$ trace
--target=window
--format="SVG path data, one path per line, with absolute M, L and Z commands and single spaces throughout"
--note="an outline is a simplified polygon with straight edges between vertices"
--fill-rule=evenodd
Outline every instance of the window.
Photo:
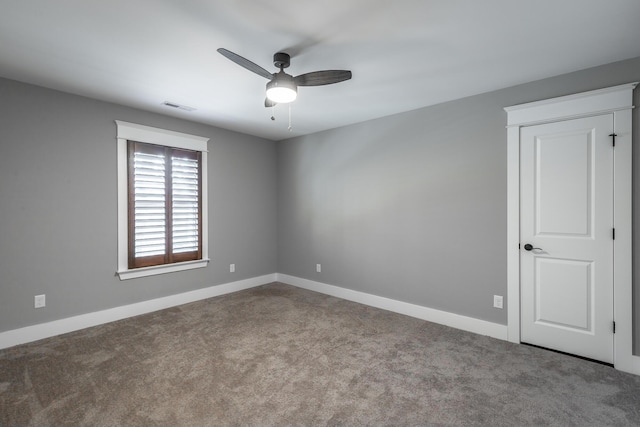
M 132 141 L 128 141 L 128 245 L 128 267 L 134 268 L 201 259 L 200 152 L 184 150 Z
M 208 139 L 124 122 L 116 121 L 118 133 L 118 274 L 122 280 L 131 278 L 195 268 L 205 267 L 208 261 L 206 175 L 207 167 L 206 146 Z

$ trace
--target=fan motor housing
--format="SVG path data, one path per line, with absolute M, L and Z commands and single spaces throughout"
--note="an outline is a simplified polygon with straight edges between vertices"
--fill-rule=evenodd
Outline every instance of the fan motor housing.
M 273 62 L 275 67 L 280 68 L 288 68 L 290 65 L 290 55 L 284 52 L 279 52 L 275 54 L 274 53 Z

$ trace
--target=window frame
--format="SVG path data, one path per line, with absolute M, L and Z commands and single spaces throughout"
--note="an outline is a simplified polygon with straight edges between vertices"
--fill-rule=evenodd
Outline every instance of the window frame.
M 207 145 L 209 138 L 201 137 L 147 126 L 116 120 L 117 130 L 117 173 L 118 195 L 118 264 L 116 274 L 123 280 L 192 269 L 206 267 L 209 261 L 208 244 L 207 153 Z M 129 268 L 129 210 L 128 187 L 128 140 L 174 148 L 201 152 L 201 205 L 202 237 L 201 242 L 202 258 L 197 260 L 178 262 L 145 267 Z
M 128 264 L 130 269 L 189 261 L 202 259 L 202 179 L 202 171 L 201 152 L 197 151 L 146 143 L 138 141 L 128 140 L 128 199 L 129 203 L 128 216 L 129 260 Z M 164 180 L 164 214 L 165 250 L 163 254 L 135 257 L 135 241 L 136 219 L 137 205 L 132 210 L 131 206 L 135 204 L 135 153 L 152 154 L 163 158 L 166 166 Z M 197 249 L 193 251 L 184 251 L 174 252 L 173 241 L 175 234 L 173 219 L 175 212 L 173 208 L 175 201 L 173 197 L 173 156 L 178 153 L 182 158 L 188 158 L 197 162 L 198 166 L 197 170 L 198 206 L 197 215 L 198 219 L 197 234 Z

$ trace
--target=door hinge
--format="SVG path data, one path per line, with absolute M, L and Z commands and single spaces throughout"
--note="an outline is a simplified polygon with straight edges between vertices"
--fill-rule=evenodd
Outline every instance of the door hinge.
M 614 148 L 615 146 L 615 139 L 616 141 L 617 134 L 613 133 L 608 136 L 612 137 L 612 144 Z
M 616 323 L 617 322 L 613 321 L 613 331 L 614 335 L 616 331 Z
M 612 231 L 612 237 L 614 241 L 615 239 L 615 228 L 613 228 Z

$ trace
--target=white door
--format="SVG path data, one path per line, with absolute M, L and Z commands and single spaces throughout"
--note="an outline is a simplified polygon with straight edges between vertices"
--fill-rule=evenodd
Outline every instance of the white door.
M 521 128 L 521 222 L 520 226 L 521 268 L 521 341 L 606 362 L 613 363 L 613 186 L 614 161 L 612 140 L 613 126 L 613 114 L 603 115 Z

